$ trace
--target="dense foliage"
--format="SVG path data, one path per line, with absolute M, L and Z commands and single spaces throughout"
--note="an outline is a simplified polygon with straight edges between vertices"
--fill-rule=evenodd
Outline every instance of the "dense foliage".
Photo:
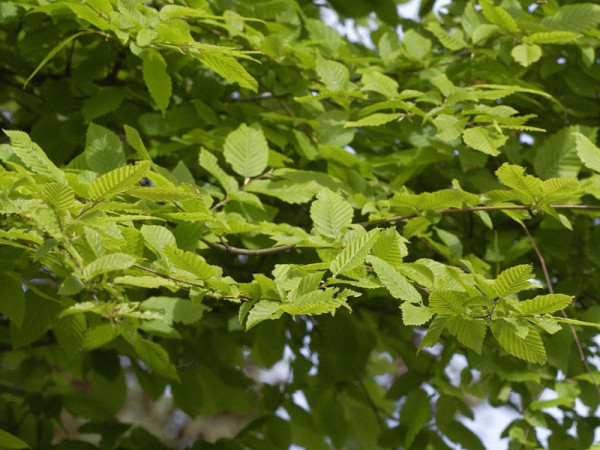
M 600 5 L 584 2 L 509 0 L 456 1 L 434 14 L 433 1 L 423 0 L 416 21 L 397 16 L 396 1 L 220 0 L 5 0 L 0 3 L 0 119 L 5 132 L 0 151 L 0 444 L 9 448 L 124 449 L 193 445 L 195 449 L 288 448 L 292 443 L 309 449 L 340 448 L 484 448 L 478 437 L 463 424 L 478 403 L 510 407 L 520 415 L 504 432 L 512 448 L 584 449 L 593 446 L 599 397 L 595 335 L 600 324 L 600 200 L 600 150 L 597 146 L 600 74 L 596 51 L 600 41 Z M 322 22 L 323 7 L 333 11 L 363 38 L 349 40 Z M 456 377 L 446 369 L 461 354 L 469 365 Z

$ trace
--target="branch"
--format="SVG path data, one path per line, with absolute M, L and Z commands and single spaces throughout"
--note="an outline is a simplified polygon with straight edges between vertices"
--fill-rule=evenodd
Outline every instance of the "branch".
M 212 248 L 236 254 L 254 256 L 265 255 L 289 251 L 297 247 L 293 244 L 283 245 L 270 248 L 258 249 L 252 250 L 243 248 L 233 247 L 225 243 L 220 244 L 204 240 L 202 240 L 205 244 Z
M 539 259 L 550 294 L 554 293 L 551 281 L 544 258 L 526 225 L 522 223 L 523 228 L 533 248 Z M 599 395 L 600 395 L 600 387 L 596 381 L 586 358 L 580 341 L 576 331 L 572 324 L 568 324 L 575 341 L 580 357 Z M 561 313 L 564 318 L 569 319 L 563 308 L 561 309 Z M 578 205 L 582 207 L 587 205 Z

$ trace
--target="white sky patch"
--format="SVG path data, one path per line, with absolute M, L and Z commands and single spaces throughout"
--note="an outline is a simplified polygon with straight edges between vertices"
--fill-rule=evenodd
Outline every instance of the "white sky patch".
M 481 440 L 485 448 L 492 449 L 500 449 L 508 447 L 508 438 L 501 439 L 500 436 L 508 424 L 520 417 L 520 414 L 510 407 L 505 407 L 493 408 L 487 400 L 472 408 L 474 416 L 474 420 L 462 416 L 460 420 L 463 424 L 477 435 Z
M 533 145 L 535 141 L 535 139 L 530 135 L 526 133 L 520 133 L 519 138 L 519 142 L 523 144 L 529 145 Z

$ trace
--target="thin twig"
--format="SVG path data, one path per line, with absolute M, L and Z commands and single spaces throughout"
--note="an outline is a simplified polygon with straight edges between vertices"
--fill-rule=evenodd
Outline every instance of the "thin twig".
M 533 248 L 539 259 L 550 294 L 554 293 L 551 281 L 544 258 L 541 252 L 525 223 L 521 224 Z M 600 387 L 594 377 L 586 358 L 580 341 L 576 331 L 572 324 L 568 324 L 575 341 L 581 359 L 599 395 L 600 395 Z M 561 313 L 564 318 L 569 319 L 563 308 L 561 309 Z
M 254 256 L 264 255 L 277 253 L 289 251 L 297 247 L 293 244 L 283 245 L 270 248 L 256 249 L 254 250 L 229 246 L 228 244 L 224 243 L 220 244 L 204 240 L 202 240 L 205 244 L 212 248 L 236 254 Z

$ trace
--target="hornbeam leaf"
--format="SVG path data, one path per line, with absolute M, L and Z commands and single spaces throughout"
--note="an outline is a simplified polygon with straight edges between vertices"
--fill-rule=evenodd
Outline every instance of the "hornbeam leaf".
M 574 297 L 562 294 L 549 294 L 547 295 L 541 295 L 529 300 L 522 301 L 515 304 L 516 308 L 524 315 L 532 315 L 552 313 L 563 309 L 570 305 Z
M 542 49 L 538 46 L 534 44 L 524 44 L 515 46 L 510 53 L 514 60 L 523 66 L 527 67 L 538 60 L 539 60 L 542 55 Z
M 497 25 L 511 33 L 519 33 L 519 28 L 516 22 L 508 12 L 501 7 L 492 5 L 494 4 L 489 0 L 480 0 L 481 12 L 487 20 Z
M 235 172 L 242 176 L 250 178 L 260 175 L 267 168 L 269 150 L 268 145 L 262 130 L 259 126 L 248 127 L 246 124 L 243 124 L 227 136 L 224 146 L 224 156 Z
M 206 263 L 203 257 L 193 252 L 181 250 L 172 246 L 168 245 L 163 248 L 163 252 L 170 262 L 176 267 L 180 269 L 191 273 L 201 279 L 208 280 L 218 273 L 213 266 Z
M 455 315 L 464 313 L 467 310 L 464 304 L 466 300 L 467 294 L 463 292 L 447 290 L 440 290 L 438 289 L 431 293 L 429 297 L 429 306 L 433 313 L 444 315 Z
M 346 228 L 352 223 L 353 214 L 353 210 L 349 203 L 345 201 L 342 197 L 326 188 L 317 193 L 317 199 L 311 204 L 310 215 L 315 227 L 316 231 L 325 236 L 339 241 Z
M 251 328 L 261 322 L 265 320 L 269 320 L 278 319 L 282 315 L 283 311 L 280 309 L 281 303 L 273 301 L 267 300 L 261 300 L 256 303 L 250 311 L 247 318 L 246 327 L 247 330 Z
M 42 190 L 43 196 L 46 203 L 55 209 L 62 212 L 69 210 L 75 203 L 74 191 L 72 187 L 67 184 L 61 183 L 48 183 L 43 185 Z
M 345 90 L 349 79 L 349 71 L 344 65 L 335 61 L 326 60 L 318 54 L 316 60 L 316 70 L 319 77 L 324 83 L 328 90 L 332 91 Z
M 528 265 L 518 265 L 505 270 L 498 275 L 497 279 L 493 282 L 492 286 L 497 297 L 501 298 L 521 291 L 530 287 L 529 279 L 533 278 L 532 266 Z
M 450 35 L 447 31 L 443 29 L 439 23 L 435 22 L 431 22 L 426 26 L 427 30 L 434 34 L 443 46 L 450 50 L 457 51 L 462 49 L 467 46 L 466 42 L 460 38 Z
M 152 97 L 164 116 L 170 100 L 172 89 L 171 77 L 167 72 L 167 65 L 163 57 L 157 50 L 145 50 L 143 57 L 143 64 L 142 69 L 144 81 Z
M 581 37 L 581 34 L 567 31 L 551 31 L 549 32 L 538 32 L 525 37 L 523 41 L 536 44 L 563 44 L 571 42 Z
M 416 436 L 423 428 L 431 418 L 431 412 L 429 399 L 426 393 L 422 389 L 417 389 L 410 392 L 405 403 L 402 408 L 401 413 L 400 422 L 408 427 L 404 439 L 404 448 L 409 449 L 414 441 Z
M 542 364 L 546 363 L 546 354 L 542 340 L 539 334 L 532 325 L 529 325 L 529 331 L 524 339 L 520 337 L 512 326 L 503 320 L 495 320 L 490 325 L 493 335 L 500 344 L 509 354 L 533 363 Z
M 379 258 L 371 256 L 366 259 L 373 267 L 375 271 L 382 283 L 394 298 L 400 299 L 414 303 L 420 303 L 422 299 L 420 294 L 408 280 L 397 270 L 392 266 Z
M 21 131 L 13 130 L 3 130 L 5 134 L 9 137 L 13 152 L 19 157 L 23 164 L 36 173 L 46 176 L 51 179 L 56 181 L 65 182 L 65 177 L 62 171 L 55 166 L 53 162 L 49 159 L 41 148 L 35 143 L 31 139 L 27 134 Z
M 420 326 L 424 324 L 430 320 L 433 316 L 433 312 L 429 308 L 425 306 L 417 306 L 413 304 L 408 302 L 404 302 L 401 306 L 402 314 L 403 321 L 405 325 L 410 326 Z
M 494 156 L 500 154 L 499 148 L 506 142 L 507 137 L 500 134 L 493 130 L 489 130 L 484 128 L 469 128 L 462 133 L 463 139 L 466 145 L 484 153 Z
M 215 177 L 215 178 L 228 193 L 234 192 L 238 190 L 239 186 L 235 178 L 227 174 L 218 164 L 217 158 L 214 155 L 203 148 L 200 153 L 199 160 L 200 165 L 208 172 Z
M 344 124 L 344 128 L 358 127 L 375 126 L 379 126 L 400 118 L 405 115 L 402 113 L 389 114 L 381 113 L 376 113 L 371 115 L 358 120 L 359 121 L 349 121 Z
M 585 166 L 597 172 L 600 172 L 600 149 L 589 139 L 581 133 L 573 133 L 575 137 L 576 147 L 577 153 L 579 157 Z
M 453 335 L 456 336 L 460 343 L 480 354 L 482 349 L 483 342 L 486 333 L 487 327 L 483 322 L 476 320 L 464 318 L 460 316 L 454 316 L 448 320 L 447 325 L 448 332 Z
M 92 199 L 97 200 L 110 198 L 124 191 L 133 186 L 146 175 L 150 167 L 150 161 L 143 161 L 133 165 L 129 165 L 117 168 L 97 178 L 91 185 L 89 189 L 89 194 Z
M 0 429 L 0 446 L 7 449 L 23 449 L 32 448 L 28 444 L 12 434 L 6 431 Z
M 180 381 L 177 371 L 174 365 L 170 362 L 169 355 L 165 349 L 157 343 L 144 339 L 138 335 L 133 344 L 134 349 L 138 357 L 155 373 L 176 381 Z
M 330 269 L 335 277 L 338 273 L 346 273 L 351 271 L 357 267 L 364 264 L 366 258 L 379 236 L 379 229 L 373 229 L 368 234 L 364 234 L 355 239 L 347 245 L 341 253 L 331 262 Z
M 133 265 L 136 260 L 133 256 L 121 253 L 112 253 L 114 254 L 107 255 L 97 259 L 88 264 L 83 270 L 83 274 L 86 279 L 90 279 L 100 274 L 127 269 Z
M 199 58 L 202 62 L 212 70 L 230 82 L 238 83 L 242 87 L 252 90 L 252 91 L 257 93 L 258 83 L 234 57 L 222 53 L 210 52 L 203 52 Z

